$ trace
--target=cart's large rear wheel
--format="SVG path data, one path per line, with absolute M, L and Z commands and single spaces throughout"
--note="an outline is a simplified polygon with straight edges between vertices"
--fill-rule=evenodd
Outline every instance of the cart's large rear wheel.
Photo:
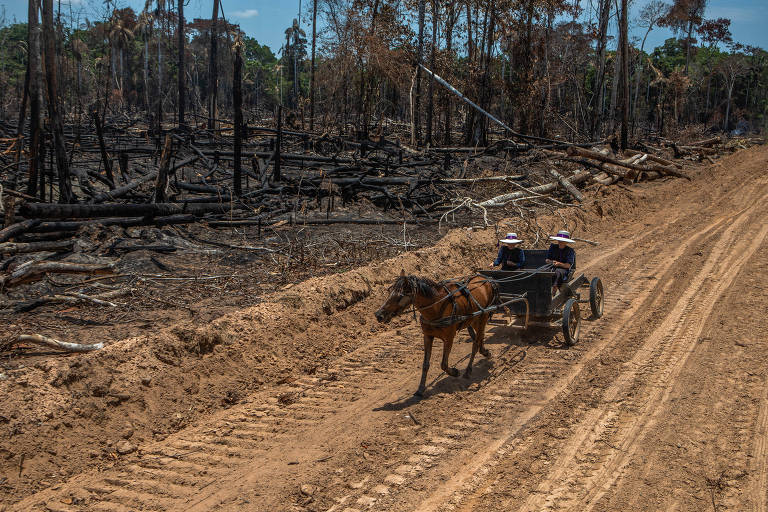
M 590 298 L 589 298 L 591 310 L 594 318 L 598 318 L 602 317 L 604 308 L 604 295 L 603 286 L 600 278 L 596 277 L 592 279 L 590 286 Z
M 570 298 L 565 304 L 563 309 L 562 324 L 563 331 L 566 343 L 570 346 L 578 342 L 580 331 L 580 311 L 578 299 L 574 298 Z

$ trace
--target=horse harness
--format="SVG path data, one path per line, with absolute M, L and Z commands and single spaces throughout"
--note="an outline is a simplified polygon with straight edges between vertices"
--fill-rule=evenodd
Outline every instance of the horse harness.
M 485 278 L 477 287 L 489 282 L 492 288 L 492 298 L 490 307 L 483 307 L 477 300 L 468 288 L 469 281 L 446 280 L 439 283 L 447 293 L 447 296 L 427 306 L 422 307 L 417 309 L 421 310 L 431 307 L 440 302 L 450 300 L 451 306 L 451 315 L 434 321 L 426 320 L 422 315 L 420 319 L 421 324 L 431 327 L 448 327 L 474 318 L 481 315 L 495 312 L 498 308 L 494 306 L 498 302 L 499 294 L 498 283 L 491 279 Z M 465 296 L 469 305 L 473 304 L 479 309 L 473 313 L 462 315 L 457 314 L 459 306 L 456 300 L 457 296 Z M 414 301 L 412 297 L 413 314 L 415 319 L 417 310 Z M 449 288 L 451 284 L 459 286 L 454 291 Z

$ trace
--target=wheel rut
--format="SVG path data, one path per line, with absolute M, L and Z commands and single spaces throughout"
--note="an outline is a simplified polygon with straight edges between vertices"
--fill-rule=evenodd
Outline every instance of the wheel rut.
M 493 468 L 503 461 L 507 455 L 524 447 L 526 441 L 513 434 L 505 445 L 488 450 L 487 457 L 489 461 L 474 468 L 471 475 L 458 477 L 444 486 L 453 493 L 443 492 L 441 499 L 431 499 L 429 510 L 449 510 L 453 508 L 487 510 L 507 510 L 515 508 L 516 502 L 506 502 L 500 506 L 491 499 L 484 501 L 478 498 L 484 495 L 495 496 Z M 595 473 L 608 457 L 601 454 L 607 450 L 618 451 L 608 434 L 617 431 L 620 419 L 618 415 L 602 414 L 592 411 L 584 422 L 593 428 L 579 428 L 564 448 L 561 457 L 553 466 L 560 469 L 562 462 L 579 461 L 580 466 L 589 466 Z M 660 275 L 673 266 L 688 247 L 703 239 L 727 236 L 726 242 L 731 240 L 734 231 L 746 221 L 760 199 L 765 196 L 764 187 L 757 183 L 741 203 L 742 209 L 733 215 L 721 217 L 689 238 L 676 242 L 679 248 L 674 254 L 664 253 L 656 257 L 667 258 L 666 264 L 656 265 L 651 271 Z M 530 494 L 529 510 L 561 509 L 566 510 L 581 510 L 585 504 L 575 504 L 568 501 L 569 493 L 579 495 L 583 492 L 581 479 L 591 476 L 587 470 L 570 479 L 566 474 L 578 469 L 571 466 L 543 480 L 538 492 Z M 733 279 L 746 258 L 738 258 L 736 269 L 731 270 L 713 295 L 705 302 L 710 310 L 716 299 Z M 653 289 L 656 300 L 648 297 L 640 308 L 637 295 L 632 297 L 638 309 L 651 309 L 665 286 Z M 654 366 L 637 365 L 634 372 L 638 377 L 647 375 Z M 663 359 L 653 358 L 658 367 L 668 367 L 673 357 L 666 355 Z M 622 331 L 631 326 L 631 322 L 620 322 L 616 324 Z M 729 265 L 743 247 L 731 251 Z M 686 319 L 691 316 L 690 308 L 683 310 Z M 755 242 L 750 247 L 751 255 L 759 243 Z M 672 335 L 663 338 L 668 346 Z M 598 332 L 601 339 L 606 337 L 606 332 Z M 699 278 L 703 281 L 707 273 L 700 273 Z M 602 473 L 603 479 L 611 472 L 607 470 Z M 585 446 L 592 447 L 592 452 L 584 451 Z M 632 279 L 639 277 L 644 272 L 638 272 Z M 674 279 L 671 274 L 662 279 Z M 686 332 L 688 340 L 692 337 L 690 332 Z M 559 492 L 566 499 L 559 500 Z M 679 351 L 672 356 L 681 357 Z M 677 322 L 678 330 L 683 321 Z M 571 483 L 560 485 L 564 480 Z M 552 437 L 560 437 L 553 432 Z M 667 317 L 668 325 L 671 317 Z
M 719 297 L 731 283 L 747 260 L 753 255 L 764 239 L 768 230 L 767 225 L 748 238 L 734 239 L 749 220 L 756 220 L 753 206 L 733 220 L 718 238 L 706 262 L 692 279 L 684 294 L 662 322 L 648 337 L 628 365 L 628 369 L 616 380 L 603 397 L 603 407 L 590 411 L 565 448 L 561 456 L 553 465 L 556 469 L 546 477 L 520 510 L 561 510 L 566 509 L 591 510 L 619 478 L 622 470 L 631 459 L 640 440 L 657 419 L 658 407 L 668 399 L 671 386 L 695 345 L 704 326 L 704 322 Z

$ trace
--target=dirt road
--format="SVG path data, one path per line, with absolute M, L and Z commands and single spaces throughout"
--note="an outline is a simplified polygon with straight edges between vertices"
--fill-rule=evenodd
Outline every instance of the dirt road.
M 434 369 L 425 399 L 414 399 L 421 358 L 419 330 L 411 317 L 402 317 L 382 329 L 371 316 L 384 297 L 384 286 L 403 266 L 408 272 L 443 275 L 479 264 L 489 257 L 493 233 L 453 233 L 433 250 L 409 255 L 360 273 L 327 278 L 366 282 L 359 293 L 323 320 L 303 317 L 300 335 L 290 330 L 291 351 L 313 336 L 342 335 L 347 352 L 314 371 L 255 392 L 228 409 L 201 418 L 163 440 L 143 443 L 137 452 L 120 456 L 112 466 L 77 474 L 10 506 L 10 510 L 337 511 L 390 510 L 394 511 L 689 510 L 766 510 L 768 479 L 768 375 L 764 356 L 768 334 L 765 320 L 768 266 L 768 148 L 760 147 L 738 153 L 697 174 L 691 183 L 680 180 L 639 186 L 605 201 L 599 214 L 586 215 L 581 228 L 602 245 L 578 248 L 580 270 L 602 277 L 606 287 L 605 317 L 594 322 L 584 318 L 581 343 L 566 349 L 558 329 L 491 328 L 488 343 L 494 358 L 479 360 L 471 381 L 450 378 Z M 465 366 L 470 344 L 457 343 L 451 361 Z M 277 346 L 287 339 L 279 329 L 270 333 Z M 460 263 L 446 263 L 453 254 Z

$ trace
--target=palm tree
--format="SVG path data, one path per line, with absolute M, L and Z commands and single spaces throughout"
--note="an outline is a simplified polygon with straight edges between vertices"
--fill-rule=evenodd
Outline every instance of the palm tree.
M 72 52 L 77 64 L 77 72 L 76 85 L 78 108 L 80 107 L 81 99 L 82 75 L 82 64 L 83 56 L 88 55 L 89 49 L 85 42 L 80 39 L 73 39 L 71 45 Z
M 293 107 L 298 102 L 299 94 L 299 75 L 298 70 L 299 48 L 299 38 L 306 35 L 299 25 L 297 19 L 293 19 L 292 26 L 285 30 L 286 40 L 286 47 L 285 57 L 293 60 L 292 66 L 293 74 L 293 90 L 290 103 Z
M 152 36 L 152 27 L 154 23 L 154 16 L 148 9 L 149 5 L 146 5 L 144 9 L 140 14 L 138 18 L 137 31 L 141 35 L 144 42 L 144 58 L 143 75 L 145 99 L 145 107 L 147 112 L 151 111 L 149 96 L 149 41 Z
M 126 20 L 122 18 L 115 17 L 109 34 L 109 38 L 114 49 L 116 49 L 119 59 L 119 66 L 120 72 L 118 77 L 115 64 L 113 57 L 113 73 L 115 80 L 115 84 L 122 96 L 123 86 L 123 82 L 125 74 L 125 51 L 128 44 L 133 38 L 134 34 L 132 30 L 128 28 Z

